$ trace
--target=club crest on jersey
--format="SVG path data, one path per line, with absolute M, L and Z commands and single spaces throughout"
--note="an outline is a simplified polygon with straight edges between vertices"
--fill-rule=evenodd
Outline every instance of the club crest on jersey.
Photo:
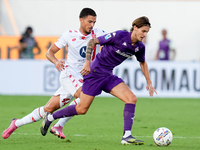
M 81 56 L 81 57 L 85 58 L 86 56 L 86 46 L 83 46 L 80 50 L 80 52 L 79 52 Z
M 106 40 L 110 38 L 111 36 L 111 34 L 107 34 L 105 37 Z
M 135 47 L 135 52 L 138 52 L 139 51 L 139 47 L 137 47 L 136 49 Z

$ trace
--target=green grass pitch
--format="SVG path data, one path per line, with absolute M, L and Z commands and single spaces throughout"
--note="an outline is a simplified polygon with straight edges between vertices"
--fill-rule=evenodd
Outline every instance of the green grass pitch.
M 200 103 L 200 99 L 178 98 L 138 98 L 136 109 L 135 118 L 132 131 L 133 136 L 137 138 L 145 141 L 145 145 L 127 145 L 125 146 L 120 144 L 123 132 L 123 110 L 124 106 L 123 102 L 116 98 L 112 97 L 107 98 L 103 97 L 97 97 L 94 101 L 86 115 L 82 116 L 76 116 L 65 125 L 64 132 L 66 139 L 62 140 L 53 135 L 48 132 L 46 136 L 42 136 L 40 133 L 40 128 L 41 120 L 37 122 L 20 127 L 7 139 L 0 138 L 0 150 L 66 150 L 132 150 L 130 149 L 139 150 L 159 150 L 163 149 L 168 150 L 200 150 L 200 108 L 199 110 Z M 21 118 L 40 106 L 44 106 L 50 98 L 49 96 L 0 96 L 0 132 L 2 133 L 9 125 L 12 118 Z M 164 127 L 162 126 L 169 128 L 172 132 L 174 137 L 171 145 L 167 147 L 160 147 L 155 145 L 152 138 L 153 132 L 159 127 Z

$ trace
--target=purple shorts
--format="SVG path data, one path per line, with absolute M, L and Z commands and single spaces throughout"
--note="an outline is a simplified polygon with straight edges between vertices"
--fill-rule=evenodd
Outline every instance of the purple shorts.
M 82 88 L 82 92 L 85 94 L 92 96 L 95 96 L 101 94 L 102 90 L 105 92 L 110 93 L 111 89 L 120 83 L 125 81 L 122 80 L 122 79 L 112 74 L 105 76 L 98 76 L 94 74 L 90 73 L 86 76 L 84 76 L 84 80 Z

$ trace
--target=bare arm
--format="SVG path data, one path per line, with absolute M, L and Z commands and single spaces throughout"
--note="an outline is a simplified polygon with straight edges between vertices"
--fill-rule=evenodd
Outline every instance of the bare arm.
M 149 91 L 150 96 L 153 96 L 154 91 L 157 95 L 157 93 L 153 86 L 152 85 L 152 84 L 149 73 L 148 66 L 146 62 L 147 61 L 143 62 L 140 62 L 140 66 L 143 73 L 146 79 L 147 83 L 146 89 Z
M 21 42 L 16 46 L 12 47 L 12 49 L 18 49 L 19 53 L 20 52 L 25 48 L 26 48 L 26 43 L 21 43 Z
M 96 44 L 99 44 L 99 40 L 96 38 L 89 40 L 88 45 L 87 43 L 86 54 L 86 61 L 83 67 L 83 68 L 80 73 L 84 76 L 84 75 L 88 75 L 90 71 L 90 65 L 92 52 Z
M 63 70 L 64 70 L 64 64 L 65 62 L 61 60 L 59 60 L 55 57 L 55 53 L 56 53 L 61 49 L 57 48 L 54 44 L 52 45 L 51 46 L 48 50 L 46 54 L 47 59 L 54 64 L 56 68 L 59 72 Z

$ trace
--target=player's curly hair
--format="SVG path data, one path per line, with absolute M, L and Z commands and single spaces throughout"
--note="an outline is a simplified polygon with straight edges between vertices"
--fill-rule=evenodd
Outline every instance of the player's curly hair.
M 88 16 L 89 15 L 96 17 L 97 16 L 95 11 L 93 9 L 89 8 L 83 8 L 81 12 L 80 13 L 79 18 L 83 18 Z
M 132 26 L 130 30 L 132 32 L 134 30 L 134 26 L 136 26 L 138 28 L 145 26 L 149 26 L 151 29 L 151 25 L 148 18 L 145 16 L 141 16 L 143 17 L 140 17 L 136 19 L 132 22 Z

